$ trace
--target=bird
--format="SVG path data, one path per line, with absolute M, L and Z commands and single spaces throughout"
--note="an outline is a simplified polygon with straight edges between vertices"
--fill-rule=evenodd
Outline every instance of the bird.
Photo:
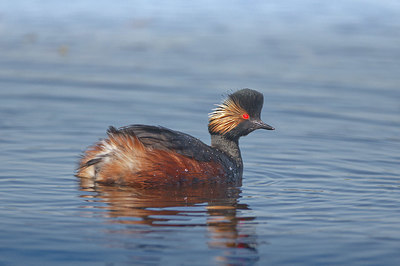
M 275 128 L 261 121 L 261 112 L 264 101 L 263 94 L 255 90 L 246 88 L 228 94 L 225 100 L 216 106 L 209 115 L 208 130 L 211 136 L 211 145 L 207 145 L 200 140 L 187 134 L 160 126 L 155 126 L 136 124 L 118 128 L 110 126 L 107 132 L 107 136 L 88 148 L 81 156 L 76 176 L 90 180 L 94 183 L 98 183 L 110 185 L 122 185 L 146 187 L 152 187 L 172 185 L 188 185 L 202 183 L 233 183 L 242 178 L 243 170 L 243 163 L 239 145 L 239 138 L 247 135 L 256 129 L 274 130 Z

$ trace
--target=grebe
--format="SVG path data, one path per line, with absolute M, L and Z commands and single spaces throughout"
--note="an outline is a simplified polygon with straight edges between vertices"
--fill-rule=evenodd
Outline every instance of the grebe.
M 263 104 L 263 95 L 259 92 L 249 89 L 242 89 L 228 95 L 227 99 L 215 108 L 209 115 L 208 129 L 211 136 L 211 146 L 206 145 L 200 140 L 182 132 L 174 131 L 160 126 L 134 125 L 118 128 L 110 127 L 107 132 L 108 138 L 101 140 L 86 150 L 80 161 L 77 176 L 83 178 L 88 178 L 96 182 L 111 184 L 149 186 L 175 184 L 191 184 L 201 182 L 235 182 L 242 177 L 243 165 L 238 141 L 241 136 L 245 136 L 257 129 L 275 130 L 274 128 L 261 120 L 260 115 Z

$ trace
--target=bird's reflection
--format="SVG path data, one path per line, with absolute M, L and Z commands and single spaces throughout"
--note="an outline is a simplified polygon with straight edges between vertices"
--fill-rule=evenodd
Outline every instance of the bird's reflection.
M 248 205 L 239 203 L 240 193 L 241 193 L 240 184 L 201 184 L 182 187 L 167 187 L 154 189 L 130 187 L 120 187 L 97 184 L 86 184 L 85 180 L 81 180 L 81 190 L 95 193 L 84 193 L 88 201 L 100 201 L 106 203 L 105 214 L 111 221 L 123 224 L 150 226 L 150 229 L 156 227 L 173 227 L 206 226 L 208 234 L 208 247 L 213 248 L 235 248 L 248 249 L 252 254 L 256 253 L 256 239 L 253 221 L 255 217 L 246 217 L 237 213 L 247 213 L 241 210 L 249 209 Z M 137 226 L 129 226 L 123 233 L 138 233 Z M 136 231 L 131 228 L 135 227 Z

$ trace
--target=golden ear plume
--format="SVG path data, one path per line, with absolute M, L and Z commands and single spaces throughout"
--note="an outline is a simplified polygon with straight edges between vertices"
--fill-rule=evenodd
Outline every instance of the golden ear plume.
M 209 131 L 213 133 L 224 134 L 230 131 L 236 127 L 239 123 L 243 121 L 242 115 L 246 113 L 246 112 L 236 101 L 231 98 L 229 98 L 214 109 L 212 113 L 209 114 Z

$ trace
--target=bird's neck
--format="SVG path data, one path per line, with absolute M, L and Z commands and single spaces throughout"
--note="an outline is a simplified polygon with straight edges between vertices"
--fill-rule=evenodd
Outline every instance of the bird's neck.
M 223 152 L 230 157 L 234 161 L 240 172 L 241 172 L 243 168 L 243 164 L 241 154 L 239 147 L 238 139 L 234 140 L 229 139 L 221 135 L 216 135 L 212 134 L 211 137 L 211 147 Z

